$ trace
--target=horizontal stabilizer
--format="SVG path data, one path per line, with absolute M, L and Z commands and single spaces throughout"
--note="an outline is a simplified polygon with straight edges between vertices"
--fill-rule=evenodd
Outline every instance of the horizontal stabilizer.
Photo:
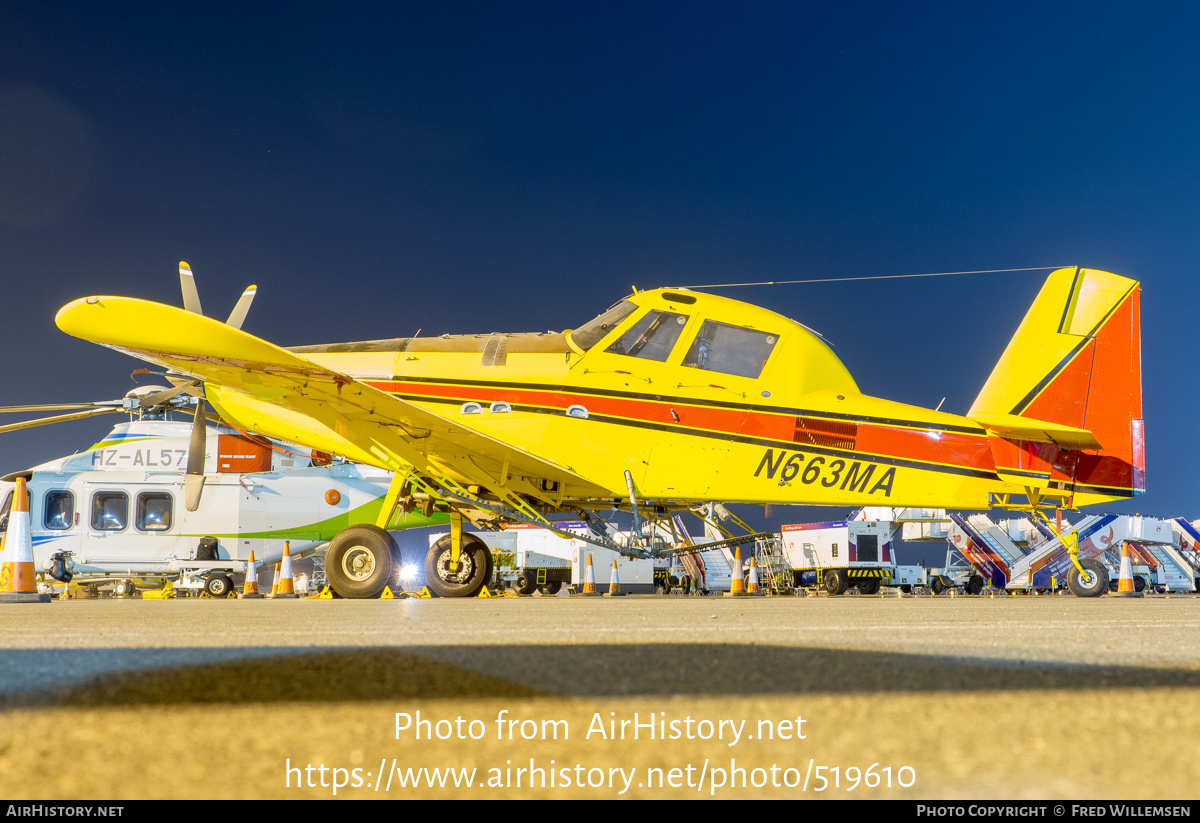
M 1093 433 L 1087 430 L 1050 422 L 1023 417 L 1015 414 L 973 414 L 971 418 L 999 436 L 1010 439 L 1034 442 L 1051 443 L 1068 450 L 1097 449 L 1103 448 Z

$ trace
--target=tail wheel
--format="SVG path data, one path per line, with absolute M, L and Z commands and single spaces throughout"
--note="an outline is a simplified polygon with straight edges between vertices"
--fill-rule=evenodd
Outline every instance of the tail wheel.
M 345 598 L 373 598 L 379 596 L 393 578 L 393 555 L 399 553 L 394 541 L 389 533 L 374 525 L 362 524 L 346 528 L 335 537 L 326 552 L 325 569 L 329 584 L 337 594 Z
M 1082 575 L 1077 568 L 1072 567 L 1067 578 L 1068 587 L 1076 597 L 1092 597 L 1099 596 L 1108 588 L 1109 582 L 1108 572 L 1103 563 L 1095 558 L 1089 558 L 1079 561 L 1084 570 Z
M 842 570 L 838 569 L 830 569 L 825 572 L 823 578 L 825 590 L 831 595 L 840 595 L 844 594 L 848 586 L 846 573 Z
M 425 571 L 427 584 L 434 593 L 442 597 L 475 597 L 493 575 L 493 561 L 491 551 L 481 539 L 474 535 L 463 533 L 462 538 L 462 550 L 457 568 L 451 568 L 451 539 L 449 535 L 444 536 L 434 543 L 426 556 Z

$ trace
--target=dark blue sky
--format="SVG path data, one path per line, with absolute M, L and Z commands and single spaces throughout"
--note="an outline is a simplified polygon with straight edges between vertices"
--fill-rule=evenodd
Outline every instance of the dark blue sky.
M 208 313 L 224 317 L 245 284 L 261 287 L 246 330 L 284 345 L 426 333 L 562 329 L 580 324 L 636 286 L 856 276 L 1080 264 L 1141 279 L 1149 492 L 1126 510 L 1200 517 L 1191 470 L 1198 443 L 1192 345 L 1200 214 L 1200 6 L 1190 4 L 758 3 L 430 3 L 405 5 L 44 3 L 0 1 L 0 266 L 8 353 L 0 366 L 3 404 L 120 397 L 139 362 L 62 335 L 52 317 L 66 301 L 92 293 L 117 293 L 178 303 L 177 261 L 192 263 Z M 768 306 L 822 331 L 868 394 L 964 413 L 1043 280 L 1037 273 L 727 290 L 725 294 Z M 8 472 L 89 445 L 112 420 L 9 435 L 0 444 L 0 468 Z

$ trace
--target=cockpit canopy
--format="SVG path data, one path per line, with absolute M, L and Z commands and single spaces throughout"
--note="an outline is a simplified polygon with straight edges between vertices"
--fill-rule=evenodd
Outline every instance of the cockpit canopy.
M 783 378 L 802 392 L 832 389 L 858 391 L 851 377 L 823 339 L 804 326 L 766 309 L 713 295 L 667 290 L 656 290 L 633 294 L 566 336 L 573 347 L 586 352 L 596 351 L 750 379 L 763 378 L 769 367 L 775 381 Z

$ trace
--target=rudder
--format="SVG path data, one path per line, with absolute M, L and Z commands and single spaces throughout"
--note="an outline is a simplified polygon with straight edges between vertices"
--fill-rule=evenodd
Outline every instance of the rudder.
M 1066 449 L 1060 442 L 1057 455 L 1045 455 L 1057 475 L 1069 484 L 1077 505 L 1130 496 L 1144 492 L 1144 450 L 1141 389 L 1140 333 L 1140 284 L 1134 280 L 1094 269 L 1060 269 L 1050 274 L 967 415 L 974 418 L 1009 416 L 1047 422 L 1090 432 L 1100 448 Z M 998 463 L 1012 463 L 1005 453 L 1021 447 L 1015 435 L 1008 437 L 1008 447 L 992 448 Z

